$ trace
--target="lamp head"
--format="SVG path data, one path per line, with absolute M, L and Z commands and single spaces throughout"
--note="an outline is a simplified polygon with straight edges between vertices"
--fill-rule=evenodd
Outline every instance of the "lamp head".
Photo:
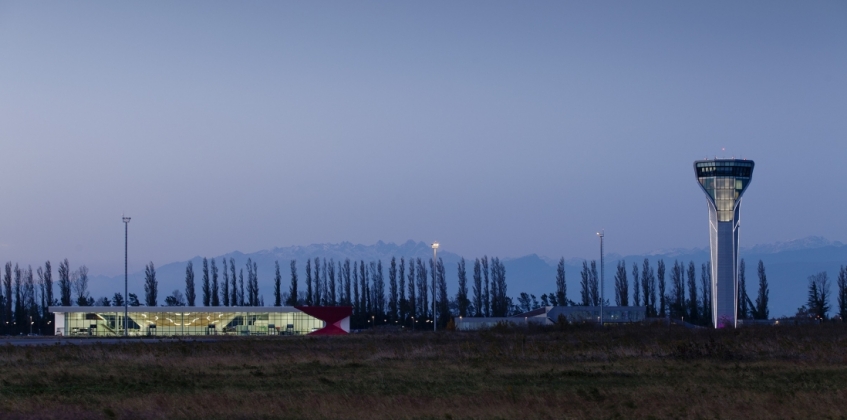
M 434 242 L 431 246 L 433 249 L 437 249 L 439 248 L 439 244 L 438 242 Z

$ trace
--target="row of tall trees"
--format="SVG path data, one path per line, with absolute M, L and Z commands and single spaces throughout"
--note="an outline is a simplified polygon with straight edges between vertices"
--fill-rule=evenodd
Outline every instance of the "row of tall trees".
M 386 271 L 382 261 L 339 261 L 323 258 L 307 259 L 305 263 L 305 285 L 300 286 L 296 260 L 290 260 L 290 282 L 287 292 L 282 284 L 282 275 L 279 262 L 274 263 L 274 305 L 332 306 L 336 305 L 353 306 L 353 327 L 384 323 L 410 325 L 432 322 L 433 314 L 442 326 L 448 322 L 451 316 L 506 316 L 520 310 L 508 296 L 505 265 L 497 258 L 486 257 L 475 259 L 472 277 L 473 284 L 469 285 L 466 260 L 462 259 L 458 265 L 459 288 L 455 297 L 449 297 L 447 289 L 446 268 L 441 258 L 436 263 L 431 259 L 392 257 Z M 216 270 L 204 260 L 202 293 L 205 305 L 214 306 L 218 303 L 240 305 L 241 273 L 238 284 L 230 283 L 229 290 L 237 290 L 236 297 L 215 299 L 215 289 L 225 294 L 226 286 L 216 288 Z M 247 300 L 245 305 L 264 304 L 259 295 L 255 263 L 247 262 L 248 284 L 253 283 L 252 289 L 248 285 L 248 296 L 253 293 L 253 303 Z M 186 305 L 193 306 L 194 271 L 190 261 L 186 268 Z M 560 293 L 564 297 L 564 267 L 562 259 Z M 234 263 L 231 259 L 229 265 L 232 279 L 235 279 Z M 175 290 L 174 301 L 179 301 L 177 294 Z M 225 277 L 223 285 L 228 284 Z
M 633 281 L 632 289 L 633 305 L 646 307 L 648 317 L 666 317 L 683 318 L 693 323 L 706 324 L 711 322 L 711 273 L 708 262 L 701 264 L 699 278 L 696 264 L 692 261 L 687 264 L 675 260 L 669 271 L 669 278 L 666 283 L 666 266 L 663 260 L 657 260 L 655 271 L 646 257 L 640 266 L 633 262 L 631 273 Z M 747 293 L 745 260 L 741 259 L 739 266 L 738 280 L 739 284 L 738 315 L 740 319 L 767 319 L 769 315 L 768 305 L 769 289 L 764 263 L 759 261 L 757 272 L 759 281 L 756 302 L 751 301 Z M 616 268 L 614 283 L 616 306 L 629 306 L 630 289 L 626 261 L 619 261 Z M 583 305 L 597 305 L 599 300 L 596 296 L 596 269 L 593 260 L 590 269 L 587 263 L 583 263 L 582 278 L 582 287 Z
M 287 291 L 282 287 L 282 275 L 279 263 L 275 263 L 274 284 L 274 305 L 350 306 L 354 308 L 354 326 L 388 323 L 411 325 L 425 323 L 436 315 L 440 324 L 445 325 L 452 316 L 502 317 L 544 306 L 600 305 L 600 288 L 596 261 L 584 261 L 580 275 L 580 303 L 568 300 L 564 258 L 560 259 L 556 269 L 555 291 L 538 298 L 521 292 L 515 302 L 507 295 L 506 267 L 500 259 L 484 257 L 473 260 L 472 273 L 468 273 L 467 262 L 463 257 L 457 265 L 458 287 L 456 295 L 450 298 L 447 291 L 446 270 L 442 259 L 392 258 L 387 269 L 387 283 L 382 261 L 358 261 L 315 258 L 306 260 L 305 291 L 300 288 L 296 260 L 290 260 L 290 284 Z M 618 261 L 614 277 L 614 299 L 617 306 L 646 306 L 648 316 L 680 317 L 695 323 L 708 324 L 711 320 L 711 281 L 708 263 L 701 264 L 699 277 L 696 264 L 676 261 L 667 270 L 663 260 L 656 261 L 655 269 L 647 258 L 640 264 L 633 263 L 630 271 L 625 261 Z M 59 295 L 54 298 L 52 265 L 49 261 L 35 270 L 7 263 L 2 274 L 0 326 L 13 333 L 47 329 L 52 319 L 47 309 L 49 305 L 122 306 L 125 300 L 121 293 L 95 300 L 88 291 L 88 269 L 84 265 L 73 271 L 67 259 L 60 263 L 57 272 Z M 244 268 L 236 269 L 234 259 L 221 260 L 220 270 L 216 261 L 203 258 L 201 272 L 200 297 L 204 306 L 264 306 L 264 299 L 259 293 L 257 264 L 249 259 Z M 741 259 L 739 266 L 738 318 L 768 319 L 769 288 L 764 264 L 760 260 L 757 267 L 758 291 L 754 302 L 747 293 L 745 260 Z M 807 305 L 797 311 L 812 318 L 826 319 L 830 310 L 830 281 L 825 271 L 809 277 L 809 294 Z M 197 301 L 194 266 L 190 261 L 185 268 L 185 291 L 175 290 L 163 300 L 166 306 L 194 306 Z M 158 283 L 155 266 L 151 262 L 145 266 L 144 295 L 143 305 L 158 306 Z M 847 320 L 847 267 L 842 266 L 837 279 L 838 317 Z M 136 294 L 129 294 L 128 305 L 142 305 Z
M 31 266 L 24 268 L 10 262 L 6 263 L 3 268 L 0 292 L 0 324 L 6 334 L 50 333 L 53 329 L 53 317 L 47 308 L 52 305 L 70 306 L 74 304 L 81 306 L 89 306 L 97 304 L 88 291 L 88 268 L 84 265 L 73 271 L 66 259 L 61 261 L 57 270 L 59 291 L 59 296 L 54 296 L 54 283 L 52 263 L 49 261 L 33 270 Z
M 215 259 L 203 258 L 202 262 L 200 286 L 202 306 L 264 306 L 264 299 L 259 292 L 257 264 L 249 258 L 245 265 L 247 274 L 245 286 L 244 268 L 236 269 L 234 258 L 221 258 L 221 267 L 219 268 Z M 184 294 L 179 290 L 175 290 L 165 300 L 165 306 L 195 306 L 197 297 L 196 292 L 195 271 L 193 261 L 186 264 Z M 145 276 L 145 291 L 147 295 L 147 306 L 156 306 L 156 294 L 157 284 L 155 280 L 155 271 L 151 261 Z M 278 286 L 279 280 L 279 267 L 277 262 L 276 270 Z

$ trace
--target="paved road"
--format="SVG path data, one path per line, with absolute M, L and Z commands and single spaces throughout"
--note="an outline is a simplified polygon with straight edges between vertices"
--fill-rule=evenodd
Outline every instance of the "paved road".
M 104 339 L 94 338 L 77 338 L 55 337 L 0 337 L 0 346 L 5 345 L 23 346 L 42 345 L 90 345 L 99 343 L 104 344 L 133 343 L 150 343 L 148 344 L 171 342 L 213 342 L 218 340 L 214 338 L 193 338 L 185 339 L 163 338 L 133 338 L 129 339 L 115 338 Z

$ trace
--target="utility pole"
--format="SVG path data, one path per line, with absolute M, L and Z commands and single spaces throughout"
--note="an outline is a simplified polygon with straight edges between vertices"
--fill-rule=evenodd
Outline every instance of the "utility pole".
M 124 336 L 128 338 L 128 261 L 128 224 L 131 219 L 130 217 L 122 216 L 122 220 L 125 225 L 125 285 L 124 304 L 125 308 L 124 319 Z
M 600 252 L 601 256 L 600 263 L 601 278 L 600 285 L 601 296 L 600 309 L 600 325 L 603 326 L 604 316 L 604 311 L 603 309 L 605 301 L 604 300 L 604 230 L 602 230 L 596 234 L 600 239 Z
M 437 250 L 439 247 L 439 242 L 434 242 L 431 246 L 433 250 L 433 264 L 432 268 L 433 272 L 433 292 L 432 296 L 433 304 L 433 331 L 436 331 L 437 326 L 436 325 L 437 316 L 436 311 L 436 285 L 438 277 L 437 268 Z

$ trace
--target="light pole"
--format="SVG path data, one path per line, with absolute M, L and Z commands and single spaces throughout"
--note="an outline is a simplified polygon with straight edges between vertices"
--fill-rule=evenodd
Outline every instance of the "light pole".
M 122 216 L 122 220 L 125 225 L 125 284 L 124 305 L 125 309 L 124 318 L 124 336 L 128 338 L 128 262 L 128 224 L 131 219 L 130 217 Z
M 436 323 L 437 316 L 436 313 L 436 284 L 438 276 L 437 269 L 437 249 L 439 248 L 439 244 L 436 240 L 431 246 L 433 250 L 433 267 L 432 265 L 433 273 L 433 291 L 432 295 L 433 299 L 433 331 L 435 332 L 437 328 Z
M 600 312 L 600 324 L 602 327 L 604 319 L 603 315 L 604 297 L 604 234 L 604 230 L 602 230 L 596 234 L 600 239 L 600 249 L 601 259 L 600 263 L 601 279 L 600 289 L 601 293 Z

